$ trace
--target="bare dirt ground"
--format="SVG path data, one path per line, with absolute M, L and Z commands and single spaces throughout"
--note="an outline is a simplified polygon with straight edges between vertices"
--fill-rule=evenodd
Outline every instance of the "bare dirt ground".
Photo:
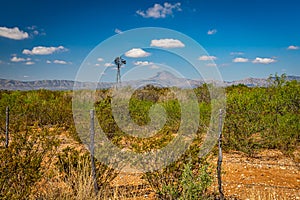
M 270 200 L 293 199 L 297 200 L 300 199 L 300 165 L 297 159 L 292 159 L 283 155 L 280 151 L 272 150 L 265 150 L 255 156 L 250 158 L 239 152 L 223 153 L 222 177 L 224 194 L 227 199 L 263 199 Z M 149 187 L 147 190 L 147 183 L 141 179 L 141 174 L 128 174 L 120 173 L 111 185 L 126 189 L 129 186 L 133 186 L 140 187 L 140 190 L 135 193 L 135 197 L 129 199 L 155 199 L 155 194 Z M 216 182 L 211 186 L 210 191 L 214 192 L 218 192 L 217 182 Z M 216 163 L 217 158 L 213 158 L 212 162 Z
M 265 150 L 256 155 L 254 158 L 249 158 L 241 153 L 235 152 L 228 154 L 224 154 L 223 172 L 223 184 L 225 196 L 235 197 L 241 199 L 300 199 L 300 167 L 299 163 L 283 155 L 280 151 L 270 150 Z
M 223 189 L 226 199 L 257 200 L 300 200 L 300 148 L 294 152 L 293 158 L 288 157 L 277 150 L 265 150 L 258 153 L 251 158 L 240 152 L 223 153 L 222 174 Z M 119 194 L 123 197 L 129 196 L 132 198 L 126 198 L 133 200 L 156 199 L 155 194 L 145 180 L 141 179 L 142 174 L 128 173 L 120 173 L 113 181 L 111 184 L 111 188 L 118 191 Z M 60 139 L 62 143 L 61 148 L 71 145 L 77 147 L 77 150 L 84 149 L 84 147 L 78 144 L 74 145 L 74 140 L 62 134 Z M 208 190 L 215 194 L 218 194 L 217 178 L 214 176 L 214 182 Z M 212 165 L 216 166 L 217 160 L 217 156 L 211 159 Z

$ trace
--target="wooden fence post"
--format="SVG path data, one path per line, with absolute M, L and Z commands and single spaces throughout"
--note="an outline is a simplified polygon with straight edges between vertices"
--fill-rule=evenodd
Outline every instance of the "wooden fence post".
M 219 130 L 218 147 L 219 151 L 217 167 L 218 186 L 219 188 L 220 200 L 224 200 L 224 195 L 222 187 L 221 171 L 222 159 L 223 161 L 222 150 L 222 113 L 223 115 L 222 109 L 220 109 L 219 114 Z
M 96 196 L 99 190 L 96 177 L 96 172 L 94 156 L 94 137 L 95 133 L 94 126 L 94 109 L 90 110 L 90 151 L 91 165 L 92 175 L 94 186 L 94 190 L 96 194 Z
M 6 136 L 5 141 L 5 147 L 8 148 L 9 142 L 9 108 L 7 105 L 6 110 L 6 120 L 5 135 L 6 135 L 5 138 Z

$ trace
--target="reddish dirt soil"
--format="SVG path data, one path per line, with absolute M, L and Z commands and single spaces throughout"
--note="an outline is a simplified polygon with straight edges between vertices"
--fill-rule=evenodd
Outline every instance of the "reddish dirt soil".
M 226 199 L 265 200 L 300 200 L 300 148 L 294 152 L 293 159 L 284 155 L 279 150 L 266 150 L 256 154 L 251 158 L 240 152 L 223 153 L 222 174 L 223 189 Z M 131 200 L 155 199 L 155 194 L 151 189 L 145 180 L 141 179 L 142 174 L 126 173 L 120 173 L 111 184 L 112 188 L 117 188 L 121 196 L 134 196 L 134 198 L 126 198 Z M 74 141 L 63 134 L 61 136 L 62 148 L 70 145 L 74 146 Z M 213 194 L 218 194 L 217 177 L 214 177 L 214 182 L 209 189 Z M 216 169 L 217 157 L 210 159 Z M 80 149 L 85 148 L 80 145 L 75 145 Z
M 300 165 L 292 159 L 284 156 L 281 152 L 273 150 L 268 150 L 257 154 L 254 158 L 250 158 L 240 153 L 236 152 L 228 154 L 224 154 L 223 172 L 223 184 L 225 196 L 235 197 L 241 199 L 300 199 Z
M 300 165 L 297 156 L 294 160 L 285 156 L 279 151 L 271 150 L 261 152 L 252 158 L 250 158 L 239 152 L 224 153 L 223 155 L 222 174 L 223 188 L 226 199 L 263 199 L 270 200 L 293 199 L 297 200 L 300 199 Z M 120 187 L 124 186 L 129 187 L 127 186 L 148 185 L 145 181 L 141 179 L 141 174 L 128 174 L 120 173 L 111 185 Z M 129 199 L 141 200 L 142 199 L 155 199 L 155 193 L 145 186 L 146 190 L 142 189 L 134 195 L 137 196 Z M 217 182 L 215 179 L 215 183 L 211 186 L 210 191 L 217 193 L 218 191 Z M 211 162 L 216 163 L 217 158 L 213 158 Z

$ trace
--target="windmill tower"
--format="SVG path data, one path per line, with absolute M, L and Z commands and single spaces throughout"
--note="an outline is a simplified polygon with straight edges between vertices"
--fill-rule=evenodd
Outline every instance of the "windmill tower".
M 117 66 L 117 71 L 116 84 L 122 83 L 121 82 L 121 76 L 120 71 L 121 65 L 126 64 L 126 60 L 125 60 L 120 57 L 116 57 L 114 61 Z

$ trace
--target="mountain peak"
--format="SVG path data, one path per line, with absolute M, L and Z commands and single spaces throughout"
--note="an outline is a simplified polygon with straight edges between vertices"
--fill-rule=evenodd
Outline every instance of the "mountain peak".
M 170 72 L 166 71 L 161 71 L 159 72 L 153 77 L 150 79 L 161 80 L 170 80 L 179 79 L 179 78 Z

